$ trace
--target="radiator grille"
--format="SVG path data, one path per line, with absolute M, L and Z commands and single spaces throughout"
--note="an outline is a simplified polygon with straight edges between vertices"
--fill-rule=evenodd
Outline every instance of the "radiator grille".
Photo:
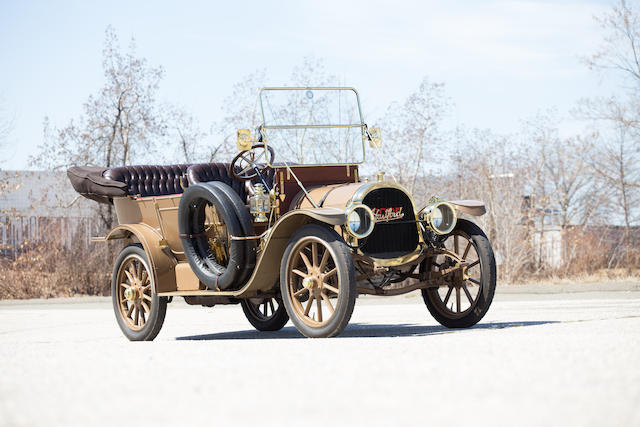
M 384 209 L 402 207 L 403 217 L 399 220 L 377 223 L 373 231 L 361 248 L 365 255 L 376 258 L 389 259 L 405 255 L 415 250 L 418 244 L 418 231 L 415 223 L 408 223 L 403 221 L 411 221 L 415 219 L 412 203 L 408 195 L 399 189 L 389 188 L 384 188 L 371 191 L 364 198 L 363 203 L 372 209 L 379 208 Z

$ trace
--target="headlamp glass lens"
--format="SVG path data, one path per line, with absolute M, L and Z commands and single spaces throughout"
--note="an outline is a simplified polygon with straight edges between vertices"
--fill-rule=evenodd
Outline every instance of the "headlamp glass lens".
M 351 211 L 348 216 L 348 226 L 350 230 L 355 236 L 360 237 L 366 237 L 372 230 L 372 220 L 373 222 L 372 214 L 370 214 L 368 210 L 362 207 L 357 207 Z

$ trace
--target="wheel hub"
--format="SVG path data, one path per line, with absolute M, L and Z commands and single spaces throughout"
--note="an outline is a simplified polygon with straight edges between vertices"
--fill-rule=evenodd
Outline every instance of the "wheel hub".
M 309 276 L 303 279 L 302 285 L 306 288 L 310 290 L 314 289 L 318 287 L 318 282 L 317 278 Z
M 124 295 L 127 300 L 132 302 L 136 300 L 138 295 L 138 292 L 133 286 L 128 288 L 124 291 Z

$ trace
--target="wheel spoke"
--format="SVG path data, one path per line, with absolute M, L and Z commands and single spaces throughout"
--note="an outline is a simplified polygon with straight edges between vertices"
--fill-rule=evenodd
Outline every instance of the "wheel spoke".
M 126 289 L 130 287 L 130 285 L 125 283 L 120 283 L 120 286 L 124 287 Z
M 271 315 L 274 315 L 275 314 L 275 310 L 273 300 L 271 299 L 269 299 L 268 304 L 269 302 L 269 306 L 271 310 Z
M 149 301 L 152 301 L 152 297 L 146 294 L 143 294 L 143 298 Z
M 329 255 L 329 252 L 327 248 L 325 248 L 322 258 L 320 262 L 319 269 L 320 273 L 322 273 L 327 263 Z
M 320 298 L 316 298 L 317 303 L 318 321 L 318 322 L 322 322 L 322 299 Z
M 300 250 L 299 253 L 300 258 L 302 259 L 307 269 L 307 272 L 311 274 L 312 266 L 307 256 Z
M 128 279 L 130 284 L 133 284 L 135 281 L 133 276 L 129 271 L 125 270 L 124 271 L 124 272 Z
M 469 240 L 466 247 L 464 252 L 462 256 L 463 261 L 467 256 L 472 244 L 470 240 Z
M 132 312 L 135 307 L 136 306 L 132 303 L 129 307 L 127 311 L 126 315 L 128 318 L 132 318 L 131 317 Z
M 453 290 L 453 287 L 451 286 L 449 286 L 449 288 L 444 300 L 443 301 L 445 307 L 450 297 Z
M 312 247 L 312 264 L 314 267 L 318 266 L 318 253 L 317 244 L 316 242 L 312 242 L 311 249 Z
M 328 284 L 323 282 L 323 285 L 322 285 L 324 289 L 327 289 L 332 292 L 336 294 L 339 294 L 339 290 L 331 285 Z
M 262 305 L 263 305 L 263 313 L 264 317 L 268 317 L 268 304 L 266 300 Z
M 480 285 L 480 281 L 473 278 L 468 278 L 468 280 L 478 285 Z
M 458 288 L 456 288 L 456 304 L 457 312 L 460 312 L 461 310 L 461 300 L 460 289 Z
M 323 275 L 323 279 L 326 279 L 332 276 L 337 273 L 337 268 L 333 267 L 335 268 L 332 269 L 328 272 Z
M 134 323 L 137 327 L 139 323 L 139 317 L 140 311 L 138 307 L 134 303 L 135 308 L 134 313 Z
M 304 292 L 309 290 L 308 288 L 304 288 L 304 287 L 298 290 L 299 291 L 294 292 L 293 296 L 296 297 L 299 295 L 300 295 Z
M 465 283 L 464 285 L 464 282 L 462 286 L 465 293 L 470 304 L 473 304 L 473 299 Z
M 140 313 L 140 324 L 143 325 L 146 323 L 145 313 L 144 310 L 141 310 Z
M 456 233 L 454 236 L 454 251 L 457 255 L 459 252 L 459 237 Z
M 474 267 L 474 266 L 479 264 L 480 260 L 479 259 L 474 262 L 468 265 L 467 269 L 468 267 L 468 269 Z
M 331 303 L 330 300 L 326 294 L 322 293 L 321 296 L 322 298 L 326 303 L 331 313 L 335 312 L 334 311 L 334 308 Z
M 304 313 L 305 316 L 308 316 L 310 310 L 312 305 L 315 298 L 311 293 L 306 307 Z
M 141 283 L 144 284 L 148 281 L 149 278 L 147 272 L 145 268 L 142 272 Z
M 308 277 L 308 274 L 306 274 L 297 269 L 292 269 L 291 271 L 296 274 L 304 278 Z

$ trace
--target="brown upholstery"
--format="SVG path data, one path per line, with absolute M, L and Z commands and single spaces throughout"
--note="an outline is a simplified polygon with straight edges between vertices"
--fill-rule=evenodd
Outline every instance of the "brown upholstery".
M 158 196 L 176 194 L 182 193 L 183 191 L 180 181 L 190 165 L 188 164 L 177 164 L 173 165 L 147 165 L 125 166 L 108 169 L 103 173 L 104 178 L 124 183 L 126 184 L 128 194 L 134 196 L 138 195 L 143 197 L 150 196 Z
M 187 169 L 186 174 L 189 185 L 196 183 L 216 181 L 222 182 L 230 186 L 241 198 L 244 201 L 246 197 L 244 182 L 235 179 L 230 175 L 229 170 L 230 163 L 205 163 L 203 164 L 194 164 Z

